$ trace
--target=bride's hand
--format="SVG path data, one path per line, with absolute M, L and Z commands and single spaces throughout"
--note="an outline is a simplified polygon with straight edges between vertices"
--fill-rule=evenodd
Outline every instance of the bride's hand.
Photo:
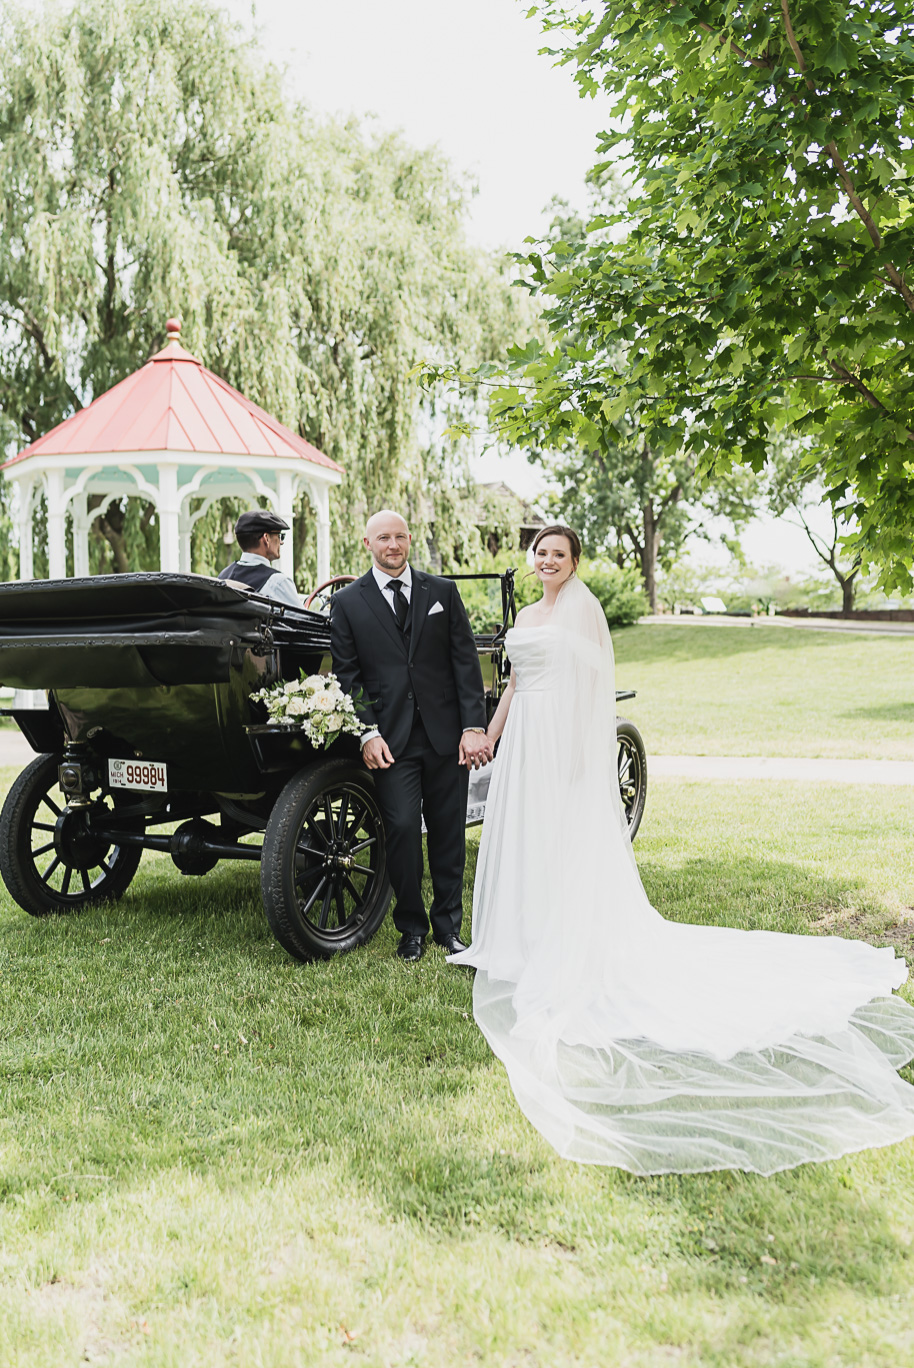
M 492 758 L 491 745 L 485 733 L 470 732 L 463 733 L 460 743 L 458 757 L 458 763 L 469 768 L 477 769 L 487 764 Z

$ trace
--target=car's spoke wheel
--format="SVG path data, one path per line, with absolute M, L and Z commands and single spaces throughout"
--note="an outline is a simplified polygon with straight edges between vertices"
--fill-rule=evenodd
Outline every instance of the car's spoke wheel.
M 368 942 L 382 922 L 392 895 L 386 869 L 386 847 L 383 824 L 371 778 L 364 767 L 347 760 L 329 760 L 293 778 L 279 796 L 265 832 L 261 868 L 263 898 L 269 924 L 277 939 L 291 955 L 303 960 L 331 955 Z
M 618 716 L 616 720 L 617 742 L 617 766 L 621 801 L 631 841 L 635 839 L 644 812 L 647 788 L 647 767 L 645 746 L 637 727 L 627 719 Z
M 141 847 L 119 846 L 93 833 L 86 810 L 71 810 L 58 784 L 59 756 L 44 755 L 31 762 L 20 774 L 10 790 L 0 815 L 0 872 L 11 895 L 24 910 L 35 916 L 74 910 L 84 905 L 120 898 L 136 872 L 142 853 Z M 95 821 L 112 812 L 111 799 L 95 802 L 90 812 Z

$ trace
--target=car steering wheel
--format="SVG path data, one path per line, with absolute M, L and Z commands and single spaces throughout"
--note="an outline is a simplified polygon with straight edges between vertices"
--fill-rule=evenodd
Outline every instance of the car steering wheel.
M 330 604 L 333 593 L 338 589 L 350 583 L 354 582 L 357 577 L 353 575 L 338 575 L 316 587 L 304 601 L 304 608 L 325 615 L 329 614 Z

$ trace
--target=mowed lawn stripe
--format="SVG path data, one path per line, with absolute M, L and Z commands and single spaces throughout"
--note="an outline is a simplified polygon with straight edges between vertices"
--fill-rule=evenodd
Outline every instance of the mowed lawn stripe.
M 638 698 L 620 704 L 620 709 L 640 726 L 649 754 L 795 756 L 913 760 L 914 756 L 914 637 L 884 637 L 795 630 L 769 625 L 745 626 L 693 625 L 679 627 L 665 624 L 636 626 L 614 632 L 617 688 L 637 688 Z

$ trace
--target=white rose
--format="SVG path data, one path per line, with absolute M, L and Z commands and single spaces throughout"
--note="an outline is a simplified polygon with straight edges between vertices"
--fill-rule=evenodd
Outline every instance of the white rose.
M 326 694 L 317 694 L 313 701 L 313 706 L 322 712 L 328 712 L 333 710 L 334 706 L 333 698 Z
M 316 690 L 322 688 L 324 684 L 324 677 L 320 674 L 308 676 L 304 681 L 304 686 L 311 690 Z
M 287 714 L 297 716 L 305 715 L 308 711 L 306 702 L 302 697 L 297 697 L 290 700 L 287 707 Z

